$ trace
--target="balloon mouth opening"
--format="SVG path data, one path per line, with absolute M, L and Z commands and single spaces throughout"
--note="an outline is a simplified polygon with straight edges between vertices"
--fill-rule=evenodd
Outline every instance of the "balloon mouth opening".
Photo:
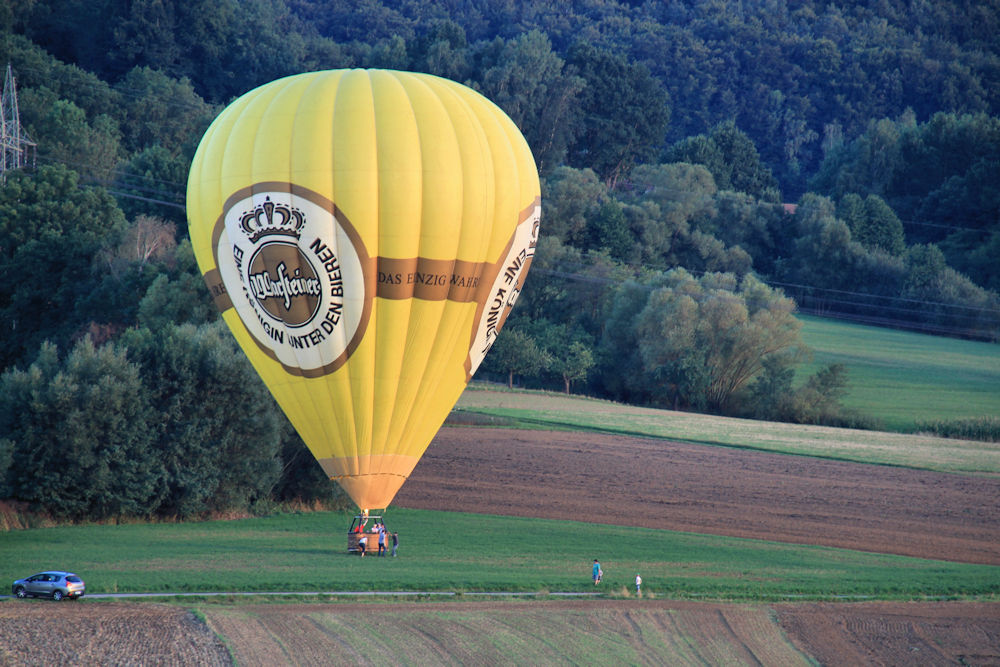
M 379 456 L 319 459 L 319 463 L 330 479 L 337 482 L 361 511 L 371 511 L 377 508 L 387 508 L 417 463 L 418 458 L 401 455 L 383 455 Z

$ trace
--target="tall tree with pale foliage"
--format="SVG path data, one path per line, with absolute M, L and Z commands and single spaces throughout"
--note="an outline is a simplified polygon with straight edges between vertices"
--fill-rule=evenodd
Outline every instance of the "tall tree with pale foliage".
M 763 370 L 765 359 L 779 359 L 788 365 L 796 361 L 804 348 L 799 333 L 801 325 L 793 316 L 794 302 L 749 274 L 738 282 L 732 274 L 708 274 L 698 279 L 680 269 L 667 273 L 668 285 L 651 291 L 645 306 L 635 319 L 638 347 L 644 370 L 651 380 L 662 385 L 659 396 L 674 394 L 675 400 L 714 410 L 724 411 L 736 394 Z

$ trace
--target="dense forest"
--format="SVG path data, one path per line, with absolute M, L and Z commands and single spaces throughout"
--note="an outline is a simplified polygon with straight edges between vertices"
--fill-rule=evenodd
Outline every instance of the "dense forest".
M 805 354 L 795 313 L 804 312 L 995 342 L 1000 333 L 1000 10 L 995 2 L 884 0 L 858 3 L 690 0 L 683 2 L 429 0 L 0 0 L 0 65 L 10 64 L 16 80 L 21 124 L 30 141 L 29 168 L 3 174 L 0 211 L 0 495 L 62 517 L 193 516 L 298 499 L 336 502 L 337 496 L 222 327 L 195 264 L 186 232 L 184 190 L 192 154 L 210 121 L 233 98 L 276 77 L 317 69 L 379 67 L 427 72 L 460 81 L 484 93 L 510 115 L 530 143 L 542 180 L 542 237 L 524 294 L 480 373 L 486 377 L 652 405 L 800 422 L 874 426 L 837 403 L 849 379 L 839 365 L 796 379 L 795 368 Z M 73 479 L 43 478 L 62 469 Z M 214 401 L 226 392 L 240 401 Z

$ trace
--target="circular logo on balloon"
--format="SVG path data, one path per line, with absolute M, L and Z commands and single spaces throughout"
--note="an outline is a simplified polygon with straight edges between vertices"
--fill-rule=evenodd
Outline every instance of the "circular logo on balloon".
M 322 297 L 321 279 L 308 256 L 294 244 L 275 241 L 260 246 L 250 260 L 248 277 L 251 295 L 261 309 L 274 320 L 292 328 L 308 325 L 316 316 Z
M 280 363 L 292 374 L 316 377 L 334 371 L 344 363 L 360 342 L 370 315 L 373 295 L 367 295 L 365 273 L 370 261 L 359 235 L 334 205 L 319 194 L 290 184 L 260 184 L 230 196 L 216 230 L 214 246 L 220 277 L 240 319 L 261 350 Z

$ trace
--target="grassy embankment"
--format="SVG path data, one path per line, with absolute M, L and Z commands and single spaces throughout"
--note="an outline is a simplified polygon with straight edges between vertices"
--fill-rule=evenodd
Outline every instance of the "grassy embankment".
M 329 591 L 594 592 L 589 573 L 597 544 L 602 546 L 605 581 L 597 591 L 628 596 L 636 572 L 642 573 L 647 596 L 724 600 L 883 599 L 995 597 L 1000 593 L 1000 567 L 942 562 L 843 550 L 647 529 L 530 519 L 393 509 L 389 512 L 390 526 L 401 530 L 400 558 L 360 558 L 346 554 L 344 529 L 350 521 L 346 514 L 324 513 L 285 515 L 256 519 L 179 524 L 57 527 L 8 532 L 0 540 L 0 580 L 11 580 L 46 567 L 73 569 L 85 578 L 89 592 Z

